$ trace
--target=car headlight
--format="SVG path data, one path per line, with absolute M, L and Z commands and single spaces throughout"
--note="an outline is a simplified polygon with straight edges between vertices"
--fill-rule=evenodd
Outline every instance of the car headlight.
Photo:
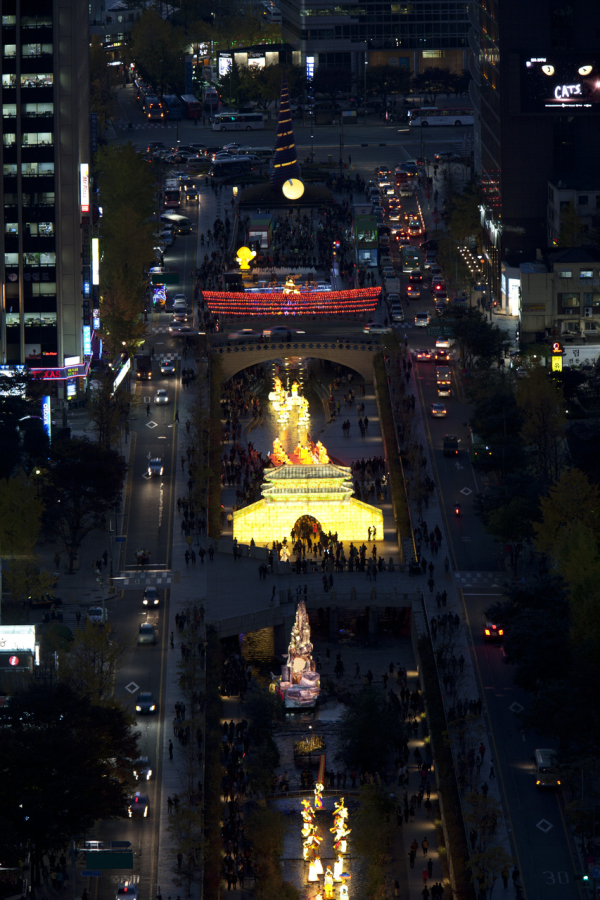
M 137 771 L 134 770 L 133 774 L 136 779 L 138 778 L 138 774 Z
M 159 600 L 157 597 L 154 601 L 154 605 L 158 605 L 159 604 Z
M 150 780 L 152 775 L 152 769 L 148 770 L 147 777 L 146 775 L 147 780 Z
M 155 711 L 156 707 L 157 706 L 153 705 L 150 707 L 150 711 L 152 712 Z
M 142 710 L 141 706 L 137 705 L 136 706 L 136 710 L 137 712 L 141 712 Z
M 148 601 L 145 597 L 143 600 L 143 605 L 148 605 Z
M 144 810 L 144 817 L 147 817 L 148 809 L 148 808 L 147 806 Z

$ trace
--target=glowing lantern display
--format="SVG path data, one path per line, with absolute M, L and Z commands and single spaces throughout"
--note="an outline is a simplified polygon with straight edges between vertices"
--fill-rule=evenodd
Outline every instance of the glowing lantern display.
M 305 189 L 303 182 L 300 179 L 292 178 L 285 181 L 282 187 L 282 191 L 285 197 L 290 200 L 295 200 L 299 199 L 303 196 Z

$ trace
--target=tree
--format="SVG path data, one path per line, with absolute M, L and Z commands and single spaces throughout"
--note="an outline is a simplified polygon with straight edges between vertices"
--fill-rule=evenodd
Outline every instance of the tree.
M 19 476 L 5 480 L 0 480 L 0 550 L 3 556 L 18 554 L 30 554 L 35 545 L 40 531 L 43 508 L 43 501 L 39 498 L 37 488 L 21 474 Z
M 280 862 L 286 828 L 286 822 L 282 813 L 266 806 L 258 806 L 250 813 L 247 823 L 247 833 L 254 852 L 256 882 L 253 895 L 259 900 L 298 900 L 299 894 L 298 890 L 288 882 L 283 881 Z
M 100 447 L 85 439 L 71 439 L 54 444 L 50 455 L 47 479 L 43 488 L 48 525 L 53 529 L 68 553 L 69 571 L 73 572 L 73 564 L 80 546 L 86 535 L 95 529 L 104 526 L 107 513 L 116 505 L 119 500 L 126 472 L 126 466 L 122 457 L 114 450 Z
M 267 110 L 280 97 L 281 83 L 281 74 L 282 70 L 279 65 L 270 65 L 263 68 L 245 68 L 241 69 L 242 77 L 249 100 L 254 101 L 258 109 Z
M 352 88 L 352 74 L 349 69 L 320 66 L 316 69 L 312 80 L 312 84 L 315 94 L 321 94 L 329 99 L 334 109 L 337 109 L 339 96 L 348 93 Z
M 431 67 L 413 77 L 413 92 L 425 95 L 428 102 L 434 105 L 437 95 L 443 93 L 447 95 L 451 90 L 451 74 L 448 68 Z
M 41 568 L 39 556 L 30 555 L 29 556 L 13 557 L 5 566 L 3 573 L 4 583 L 10 594 L 13 601 L 24 603 L 31 597 L 37 597 L 46 592 L 50 592 L 55 584 L 55 578 L 51 572 Z
M 109 65 L 111 58 L 103 46 L 100 36 L 92 35 L 90 41 L 90 104 L 92 112 L 96 113 L 101 122 L 107 123 L 112 114 L 115 98 L 115 94 L 118 83 L 118 76 L 114 68 Z
M 480 245 L 482 232 L 479 207 L 481 202 L 481 190 L 478 184 L 469 184 L 461 194 L 454 194 L 451 199 L 451 210 L 448 223 L 448 227 L 453 241 L 460 242 L 468 241 L 470 237 L 475 237 Z
M 247 76 L 245 67 L 240 67 L 234 58 L 228 72 L 220 78 L 221 98 L 234 107 L 240 107 L 245 105 L 249 100 L 253 87 Z
M 560 547 L 565 528 L 575 521 L 592 531 L 596 545 L 600 538 L 600 492 L 597 486 L 590 483 L 586 475 L 579 470 L 573 468 L 563 470 L 559 478 L 549 490 L 548 495 L 541 500 L 541 521 L 536 527 L 536 543 L 538 550 L 555 557 Z
M 392 847 L 394 824 L 391 819 L 395 814 L 395 804 L 388 788 L 382 783 L 366 783 L 361 787 L 359 808 L 351 823 L 353 851 L 367 862 L 368 868 L 366 894 L 372 898 L 383 896 L 385 892 L 386 874 L 386 866 Z
M 117 441 L 120 435 L 120 426 L 122 420 L 126 415 L 133 398 L 132 394 L 121 389 L 116 392 L 112 390 L 114 374 L 112 370 L 97 382 L 92 383 L 92 391 L 88 407 L 96 439 L 100 446 L 110 449 Z
M 368 772 L 385 771 L 389 752 L 402 747 L 405 736 L 405 725 L 397 705 L 389 702 L 379 692 L 372 689 L 365 689 L 354 696 L 342 716 L 339 727 L 339 754 L 335 757 L 342 760 L 348 768 Z
M 503 847 L 499 845 L 492 845 L 484 851 L 472 855 L 468 863 L 468 865 L 477 881 L 480 888 L 484 888 L 486 892 L 489 891 L 489 896 L 491 897 L 495 883 L 501 875 L 503 871 L 513 865 L 513 859 Z
M 521 434 L 525 441 L 535 450 L 534 463 L 534 470 L 545 485 L 549 485 L 559 476 L 564 448 L 564 440 L 566 421 L 561 387 L 551 380 L 547 369 L 537 363 L 527 366 L 527 376 L 519 380 L 516 390 L 516 401 L 523 414 Z
M 128 716 L 122 709 L 95 705 L 89 697 L 80 697 L 65 683 L 49 684 L 32 681 L 12 692 L 10 702 L 0 708 L 0 808 L 0 843 L 5 851 L 17 849 L 20 854 L 30 853 L 33 897 L 38 883 L 44 852 L 65 848 L 73 834 L 82 834 L 90 830 L 98 819 L 125 817 L 127 813 L 127 781 L 128 761 L 137 755 L 137 738 L 130 730 Z
M 485 315 L 478 310 L 473 308 L 453 311 L 453 315 L 456 319 L 455 326 L 455 335 L 459 343 L 461 353 L 465 366 L 469 368 L 474 365 L 481 369 L 488 369 L 492 364 L 502 358 L 507 344 L 505 334 L 497 325 L 489 323 Z
M 583 235 L 583 221 L 576 211 L 575 205 L 572 199 L 567 206 L 561 210 L 560 225 L 558 239 L 558 246 L 562 248 L 571 248 L 581 246 Z
M 179 94 L 184 90 L 184 72 L 183 59 L 189 41 L 181 30 L 173 26 L 169 20 L 163 18 L 151 9 L 145 9 L 132 30 L 131 52 L 137 68 L 141 75 L 152 87 L 160 99 L 166 93 L 172 92 Z
M 59 653 L 59 681 L 67 683 L 78 696 L 89 697 L 94 704 L 110 706 L 114 706 L 113 691 L 115 675 L 124 662 L 123 656 L 130 648 L 131 642 L 110 638 L 110 629 L 108 625 L 100 627 L 92 623 L 88 619 L 85 623 L 85 627 L 76 631 L 74 641 L 69 646 L 67 651 Z
M 408 93 L 410 85 L 410 70 L 398 66 L 380 65 L 378 66 L 368 66 L 366 73 L 367 95 L 380 98 L 384 107 L 387 106 L 387 99 L 390 94 Z
M 464 96 L 468 94 L 469 90 L 469 86 L 471 79 L 471 75 L 468 70 L 464 70 L 460 73 L 451 73 L 449 84 L 451 91 L 456 96 Z

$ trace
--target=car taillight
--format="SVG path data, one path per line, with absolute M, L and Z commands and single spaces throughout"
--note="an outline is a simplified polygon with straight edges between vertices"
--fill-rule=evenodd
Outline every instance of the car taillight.
M 503 636 L 504 632 L 503 633 L 503 629 L 499 629 L 498 632 L 499 635 L 502 636 Z
M 491 630 L 486 628 L 485 630 L 485 634 L 486 636 L 490 636 L 491 634 Z

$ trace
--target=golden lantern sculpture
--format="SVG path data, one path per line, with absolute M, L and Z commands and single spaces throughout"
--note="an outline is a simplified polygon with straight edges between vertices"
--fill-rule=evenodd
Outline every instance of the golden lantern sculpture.
M 247 247 L 243 246 L 237 250 L 237 261 L 239 265 L 241 270 L 249 270 L 250 268 L 249 262 L 256 256 L 256 251 L 252 251 Z
M 290 200 L 298 200 L 303 196 L 305 189 L 303 182 L 297 178 L 292 178 L 285 181 L 282 187 L 282 191 L 285 197 Z

